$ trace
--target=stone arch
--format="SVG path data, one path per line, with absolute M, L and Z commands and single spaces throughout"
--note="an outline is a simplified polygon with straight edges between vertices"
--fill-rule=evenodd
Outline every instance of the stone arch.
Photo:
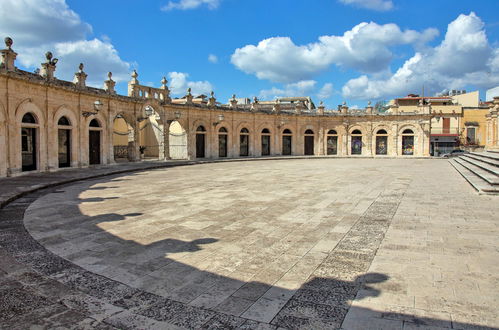
M 234 143 L 235 141 L 236 154 L 243 157 L 248 156 L 254 155 L 254 151 L 255 141 L 254 143 L 255 136 L 254 125 L 246 121 L 241 121 L 236 127 L 233 133 Z M 247 129 L 249 133 L 242 133 L 242 129 Z
M 275 153 L 275 146 L 276 142 L 279 138 L 276 135 L 276 129 L 273 123 L 265 122 L 259 124 L 256 128 L 254 134 L 254 143 L 255 147 L 254 149 L 255 155 L 260 156 L 269 156 Z M 267 129 L 270 133 L 261 134 L 264 129 Z
M 135 141 L 135 125 L 134 121 L 135 117 L 131 114 L 123 110 L 119 110 L 111 114 L 112 121 L 110 123 L 111 126 L 109 134 L 110 142 L 110 154 L 112 162 L 119 161 L 127 161 L 134 160 L 136 152 L 135 151 L 136 146 Z
M 164 157 L 165 137 L 165 130 L 164 109 L 155 99 L 149 99 L 141 105 L 140 112 L 137 117 L 142 118 L 137 124 L 138 136 L 138 141 L 139 147 L 146 147 L 142 150 L 145 157 L 158 158 L 158 159 Z M 145 110 L 148 107 L 152 108 L 154 114 L 146 117 Z
M 360 125 L 354 125 L 348 129 L 348 133 L 349 131 L 347 142 L 348 146 L 347 147 L 348 154 L 353 155 L 363 155 L 365 152 L 366 140 L 366 132 L 365 128 Z M 356 132 L 361 132 L 359 133 Z
M 376 124 L 371 131 L 371 148 L 373 155 L 382 155 L 380 156 L 392 154 L 392 150 L 394 149 L 394 142 L 392 130 L 388 125 L 384 124 Z M 383 130 L 386 131 L 386 134 L 380 134 L 379 132 Z
M 99 146 L 100 164 L 105 164 L 109 163 L 110 157 L 109 150 L 104 146 L 108 146 L 108 138 L 107 119 L 104 113 L 100 112 L 98 114 L 91 116 L 87 117 L 82 128 L 82 141 L 80 149 L 82 150 L 82 160 L 86 160 L 85 164 L 90 164 L 90 151 L 89 153 L 90 145 L 90 131 L 100 131 L 99 135 L 100 141 Z M 90 122 L 95 119 L 98 122 L 100 127 L 90 127 Z
M 319 132 L 320 130 L 318 126 L 310 123 L 305 123 L 307 124 L 300 125 L 297 134 L 296 144 L 298 153 L 300 154 L 313 155 L 319 154 L 319 144 L 320 136 Z M 313 133 L 313 139 L 309 138 L 312 136 L 306 132 L 310 129 Z
M 215 142 L 216 150 L 218 150 L 217 157 L 232 157 L 232 148 L 228 147 L 233 143 L 230 137 L 233 132 L 229 121 L 224 120 L 216 125 L 214 128 L 214 138 Z M 227 129 L 225 134 L 221 134 L 220 130 L 223 128 Z

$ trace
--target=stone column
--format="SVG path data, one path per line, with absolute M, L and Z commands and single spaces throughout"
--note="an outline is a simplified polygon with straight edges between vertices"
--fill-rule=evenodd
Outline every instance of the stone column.
M 164 147 L 163 148 L 163 159 L 166 161 L 171 159 L 170 157 L 169 140 L 169 136 L 170 130 L 169 132 L 170 124 L 171 124 L 165 117 L 163 128 L 163 143 Z M 188 133 L 188 128 L 185 128 L 186 132 L 187 135 Z

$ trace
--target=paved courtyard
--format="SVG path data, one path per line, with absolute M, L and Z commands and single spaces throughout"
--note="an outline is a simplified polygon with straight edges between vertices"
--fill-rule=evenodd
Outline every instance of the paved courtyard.
M 17 210 L 23 209 L 23 222 L 27 233 L 20 229 L 11 234 L 4 234 L 0 243 L 6 250 L 0 260 L 12 260 L 35 270 L 39 281 L 14 276 L 24 271 L 0 269 L 0 285 L 30 282 L 28 294 L 38 309 L 20 318 L 7 313 L 0 324 L 10 329 L 34 324 L 67 325 L 73 312 L 82 314 L 77 319 L 81 328 L 214 328 L 273 329 L 279 328 L 344 329 L 489 329 L 499 327 L 499 197 L 479 196 L 445 160 L 411 159 L 292 159 L 205 164 L 152 170 L 93 179 L 36 193 L 17 202 Z M 58 313 L 40 311 L 50 310 L 41 299 L 57 303 L 65 308 Z

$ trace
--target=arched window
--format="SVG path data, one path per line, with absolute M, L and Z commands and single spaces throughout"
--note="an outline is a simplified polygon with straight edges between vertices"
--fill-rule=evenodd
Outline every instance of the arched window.
M 58 125 L 68 126 L 72 125 L 71 124 L 67 117 L 63 116 L 58 120 Z
M 99 121 L 96 119 L 92 119 L 89 124 L 89 127 L 101 127 Z
M 405 129 L 402 133 L 402 155 L 414 155 L 414 134 L 413 130 L 409 129 Z
M 384 129 L 379 129 L 376 133 L 376 137 L 375 142 L 376 140 L 376 145 L 375 152 L 376 150 L 376 155 L 387 155 L 388 137 L 387 131 Z
M 37 124 L 37 120 L 33 114 L 28 112 L 22 118 L 22 124 L 31 124 L 33 125 L 22 125 L 21 132 L 21 141 L 22 171 L 32 171 L 37 169 L 37 150 L 38 146 L 37 139 L 37 127 L 33 124 Z
M 329 130 L 327 133 L 327 142 L 326 140 L 327 146 L 327 155 L 336 155 L 338 152 L 337 148 L 338 144 L 338 140 L 337 131 L 335 130 Z
M 246 128 L 242 128 L 240 132 L 240 156 L 249 156 L 249 130 Z
M 264 128 L 261 133 L 262 133 L 261 140 L 261 154 L 262 156 L 266 156 L 270 155 L 270 143 L 271 136 L 270 138 L 270 130 L 266 128 Z
M 282 141 L 282 155 L 291 155 L 292 153 L 292 134 L 291 130 L 287 129 L 286 128 L 283 132 Z
M 196 132 L 196 158 L 204 158 L 205 156 L 205 139 L 206 131 L 205 126 L 201 125 L 197 127 Z
M 305 132 L 305 134 L 309 134 L 313 135 L 314 134 L 313 130 L 309 129 L 308 128 Z
M 228 153 L 227 147 L 228 145 L 228 132 L 226 128 L 225 127 L 221 127 L 219 130 L 218 138 L 219 140 L 219 157 L 227 157 Z
M 36 119 L 32 114 L 28 112 L 23 116 L 22 121 L 24 123 L 36 124 L 37 123 Z
M 305 132 L 304 141 L 304 155 L 314 155 L 314 134 L 313 130 L 309 129 L 308 128 Z
M 356 129 L 352 131 L 351 136 L 351 154 L 354 155 L 361 155 L 362 153 L 362 133 L 360 130 Z

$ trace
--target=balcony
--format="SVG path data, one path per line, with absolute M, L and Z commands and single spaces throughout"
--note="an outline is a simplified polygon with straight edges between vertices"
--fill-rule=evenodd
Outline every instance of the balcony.
M 456 127 L 432 127 L 431 130 L 431 135 L 436 135 L 449 136 L 456 135 L 456 136 L 460 135 L 460 128 Z

